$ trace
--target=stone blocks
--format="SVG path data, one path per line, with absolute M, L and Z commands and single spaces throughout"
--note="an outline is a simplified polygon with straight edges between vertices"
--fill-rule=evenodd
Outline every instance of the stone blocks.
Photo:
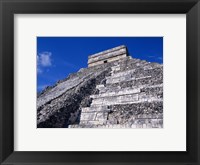
M 40 127 L 58 127 L 81 128 L 137 128 L 163 128 L 163 68 L 161 64 L 154 63 L 150 63 L 146 61 L 127 57 L 127 51 L 125 46 L 122 46 L 90 56 L 88 62 L 90 68 L 81 69 L 76 73 L 72 74 L 64 80 L 58 82 L 55 86 L 47 88 L 37 99 L 37 122 Z M 103 64 L 106 59 L 107 63 Z
M 153 65 L 147 62 L 133 59 L 129 59 L 135 62 L 128 64 L 132 65 L 131 68 L 122 66 L 125 64 L 116 63 L 111 68 L 111 75 L 106 77 L 106 83 L 97 85 L 96 87 L 99 91 L 98 94 L 92 95 L 90 97 L 92 100 L 90 107 L 82 108 L 82 113 L 85 115 L 81 115 L 81 124 L 83 120 L 85 125 L 79 127 L 102 128 L 163 128 L 163 123 L 162 96 L 163 90 L 162 79 L 158 80 L 156 77 L 162 76 L 162 68 L 158 65 Z M 154 81 L 158 81 L 158 83 L 154 83 Z M 91 118 L 93 120 L 88 120 Z
M 88 67 L 90 67 L 100 65 L 106 63 L 112 62 L 115 61 L 125 58 L 128 56 L 127 48 L 123 45 L 121 46 L 119 46 L 102 52 L 94 54 L 94 55 L 89 56 L 88 61 Z

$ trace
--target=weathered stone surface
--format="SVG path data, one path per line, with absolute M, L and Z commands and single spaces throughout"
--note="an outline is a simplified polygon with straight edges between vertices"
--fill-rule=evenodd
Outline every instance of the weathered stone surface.
M 128 56 L 127 48 L 123 45 L 121 46 L 119 46 L 102 52 L 94 54 L 94 55 L 89 56 L 88 61 L 88 67 L 99 65 L 105 63 L 114 61 L 125 58 Z
M 88 68 L 80 69 L 79 72 L 69 75 L 66 79 L 58 81 L 54 86 L 46 88 L 42 93 L 38 95 L 37 102 L 37 123 L 38 127 L 47 128 L 59 128 L 63 127 L 74 128 L 149 128 L 163 128 L 163 65 L 156 63 L 152 63 L 142 60 L 133 58 L 127 55 L 126 57 L 115 61 L 103 64 L 91 66 Z M 89 61 L 97 62 L 108 56 L 109 58 L 116 54 L 124 48 L 124 46 L 93 55 L 89 57 Z
M 90 113 L 92 112 L 87 113 L 83 113 L 82 111 L 81 116 L 81 118 L 84 120 L 88 121 L 95 120 L 97 113 L 96 112 Z

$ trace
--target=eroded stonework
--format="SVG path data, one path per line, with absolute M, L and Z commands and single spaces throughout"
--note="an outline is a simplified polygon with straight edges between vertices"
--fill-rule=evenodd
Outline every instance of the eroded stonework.
M 126 47 L 123 45 L 110 49 L 106 50 L 102 52 L 91 55 L 88 58 L 88 67 L 95 66 L 102 64 L 111 62 L 125 58 L 128 56 L 128 52 Z
M 127 56 L 120 59 L 106 63 L 103 63 L 99 65 L 90 66 L 89 68 L 80 69 L 79 72 L 72 74 L 64 80 L 60 81 L 55 85 L 44 90 L 37 98 L 37 123 L 38 127 L 46 128 L 50 127 L 63 128 L 61 127 L 72 128 L 163 128 L 163 68 L 162 64 L 152 63 L 143 60 L 132 58 L 131 56 Z M 100 53 L 94 56 L 99 57 Z

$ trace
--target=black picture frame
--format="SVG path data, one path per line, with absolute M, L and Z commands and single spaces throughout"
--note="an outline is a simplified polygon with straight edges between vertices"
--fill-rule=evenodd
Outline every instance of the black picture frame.
M 200 2 L 197 0 L 95 0 L 97 1 L 91 0 L 0 0 L 0 119 L 0 160 L 1 164 L 71 164 L 106 164 L 104 165 L 123 164 L 156 165 L 156 164 L 171 165 L 195 165 L 200 164 L 200 114 L 199 110 L 200 102 L 198 103 L 200 91 L 200 38 Z M 16 152 L 13 147 L 14 145 L 14 14 L 40 14 L 89 13 L 96 13 L 100 14 L 105 13 L 134 13 L 157 14 L 161 13 L 168 14 L 186 14 L 187 23 L 186 27 L 187 31 L 186 38 L 187 36 L 187 68 L 186 72 L 187 76 L 187 103 L 187 128 L 187 151 L 185 152 L 132 152 L 47 152 Z

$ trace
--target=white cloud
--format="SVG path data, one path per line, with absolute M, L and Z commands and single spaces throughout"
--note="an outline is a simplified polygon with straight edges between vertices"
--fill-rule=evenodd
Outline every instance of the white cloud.
M 50 52 L 42 52 L 44 53 L 40 53 L 37 57 L 37 60 L 38 64 L 44 67 L 51 66 L 52 65 L 51 60 L 52 62 L 51 57 L 52 53 Z
M 51 60 L 52 53 L 50 52 L 42 52 L 41 54 L 40 52 L 37 56 L 37 73 L 40 74 L 43 72 L 43 68 L 46 67 L 51 67 L 52 65 L 52 58 Z

